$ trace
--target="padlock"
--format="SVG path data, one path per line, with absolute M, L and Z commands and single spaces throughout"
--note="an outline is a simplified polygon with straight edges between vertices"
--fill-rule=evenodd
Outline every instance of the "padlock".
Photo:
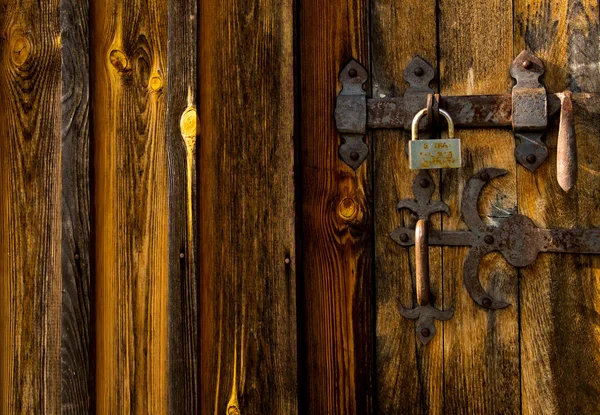
M 460 168 L 462 163 L 461 154 L 461 147 L 459 139 L 454 138 L 454 124 L 451 117 L 446 111 L 439 109 L 439 113 L 443 115 L 447 122 L 448 126 L 448 139 L 438 139 L 418 140 L 418 127 L 420 120 L 428 113 L 426 108 L 417 113 L 414 118 L 412 124 L 412 136 L 409 145 L 409 153 L 410 169 L 428 169 L 451 168 Z

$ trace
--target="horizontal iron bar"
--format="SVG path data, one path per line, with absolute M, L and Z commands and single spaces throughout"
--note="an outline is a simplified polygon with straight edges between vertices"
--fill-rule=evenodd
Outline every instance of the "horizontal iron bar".
M 440 96 L 440 108 L 446 110 L 451 116 L 456 127 L 471 128 L 498 127 L 496 128 L 508 127 L 512 128 L 512 94 L 502 95 L 481 95 L 459 96 Z M 372 98 L 367 100 L 367 126 L 371 129 L 405 128 L 403 97 L 395 97 L 393 98 Z M 558 94 L 548 94 L 548 118 L 552 117 L 559 111 L 561 103 Z M 427 123 L 422 123 L 421 128 L 425 128 Z

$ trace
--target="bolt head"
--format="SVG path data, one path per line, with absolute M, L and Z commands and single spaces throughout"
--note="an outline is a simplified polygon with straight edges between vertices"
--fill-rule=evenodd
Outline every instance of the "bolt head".
M 482 301 L 483 306 L 486 307 L 490 307 L 491 305 L 491 300 L 488 298 L 484 298 Z
M 490 244 L 492 244 L 494 241 L 494 237 L 491 235 L 486 235 L 484 238 L 485 243 Z
M 431 334 L 431 332 L 429 328 L 423 328 L 421 331 L 421 333 L 422 337 L 426 338 L 430 336 Z
M 357 152 L 353 152 L 350 154 L 350 158 L 354 161 L 357 161 L 359 158 L 359 154 Z
M 524 69 L 529 70 L 533 67 L 533 63 L 531 61 L 527 60 L 525 60 L 524 62 L 523 60 L 522 66 Z
M 423 68 L 419 67 L 418 67 L 414 70 L 414 74 L 419 77 L 423 75 L 424 73 L 424 72 Z
M 427 179 L 421 179 L 419 183 L 422 188 L 426 188 L 429 187 L 430 183 L 431 182 Z
M 355 78 L 357 75 L 357 70 L 355 68 L 351 68 L 350 70 L 349 68 L 348 74 L 350 78 Z
M 407 242 L 409 238 L 408 234 L 404 233 L 402 233 L 399 238 L 400 238 L 400 241 L 405 242 Z
M 485 182 L 489 181 L 490 180 L 490 176 L 489 175 L 487 172 L 484 172 L 480 175 L 480 179 Z
M 527 163 L 531 164 L 535 163 L 537 159 L 535 155 L 533 154 L 528 154 L 526 158 Z

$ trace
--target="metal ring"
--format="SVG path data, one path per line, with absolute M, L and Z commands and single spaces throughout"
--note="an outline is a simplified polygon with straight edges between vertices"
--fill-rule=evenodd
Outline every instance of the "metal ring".
M 412 123 L 411 134 L 411 140 L 418 140 L 418 127 L 420 120 L 428 113 L 427 108 L 426 108 L 419 111 L 415 116 Z M 454 138 L 454 124 L 452 119 L 448 112 L 442 109 L 439 109 L 439 113 L 443 115 L 447 122 L 448 126 L 448 138 Z

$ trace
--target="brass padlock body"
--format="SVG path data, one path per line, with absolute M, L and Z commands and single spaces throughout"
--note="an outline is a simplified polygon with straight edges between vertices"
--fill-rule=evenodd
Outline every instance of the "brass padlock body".
M 409 160 L 411 169 L 429 169 L 452 168 L 460 168 L 462 164 L 460 139 L 454 138 L 454 124 L 449 114 L 440 108 L 439 112 L 446 118 L 448 125 L 448 139 L 418 140 L 418 125 L 422 117 L 427 114 L 427 109 L 423 109 L 416 114 L 413 120 L 412 127 L 412 138 L 409 144 Z

